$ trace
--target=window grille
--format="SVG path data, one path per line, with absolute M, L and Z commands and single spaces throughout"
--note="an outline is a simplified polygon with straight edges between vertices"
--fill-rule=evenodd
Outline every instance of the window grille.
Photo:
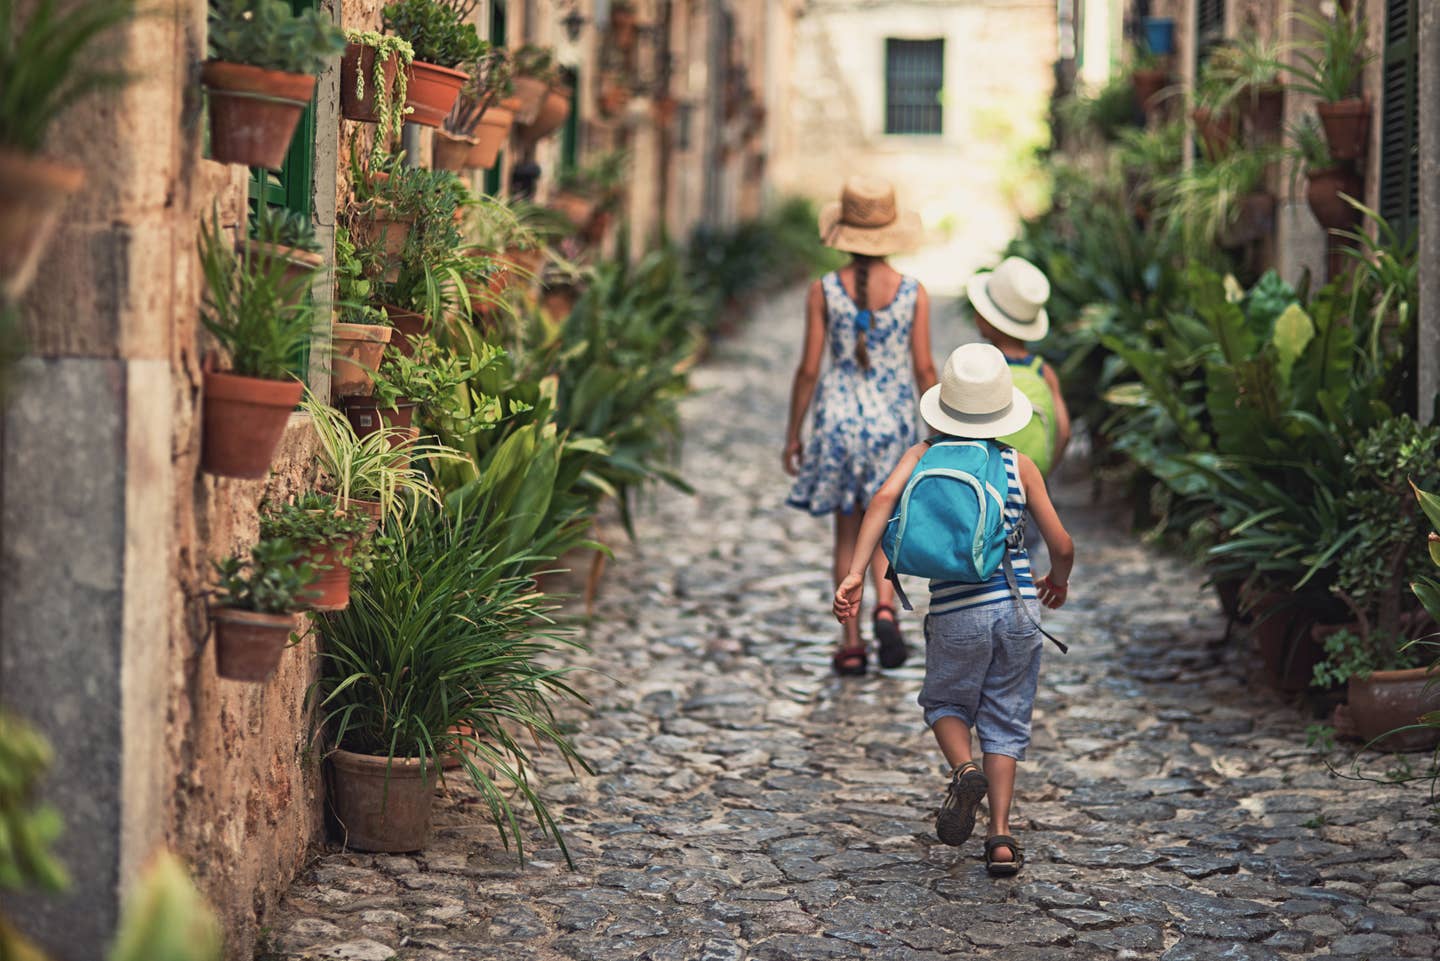
M 886 42 L 886 102 L 885 133 L 899 135 L 941 135 L 943 109 L 940 96 L 944 85 L 944 39 L 908 40 L 888 38 Z

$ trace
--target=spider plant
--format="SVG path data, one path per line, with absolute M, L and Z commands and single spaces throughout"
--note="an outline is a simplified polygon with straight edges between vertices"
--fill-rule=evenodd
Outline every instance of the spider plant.
M 541 663 L 578 643 L 555 632 L 543 599 L 526 575 L 514 573 L 544 554 L 544 538 L 519 555 L 505 554 L 489 526 L 473 517 L 425 509 L 406 530 L 392 524 L 393 552 L 354 585 L 348 609 L 319 618 L 321 676 L 313 689 L 333 743 L 346 750 L 389 758 L 418 758 L 425 770 L 449 753 L 461 757 L 465 775 L 479 791 L 504 843 L 524 859 L 524 832 L 513 803 L 527 803 L 542 828 L 570 859 L 556 820 L 532 785 L 533 750 L 552 748 L 573 767 L 589 770 L 553 713 L 557 700 L 582 699 L 566 681 L 570 668 L 550 668 Z
M 1365 19 L 1356 11 L 1348 12 L 1338 8 L 1332 18 L 1317 13 L 1295 12 L 1290 15 L 1314 34 L 1312 41 L 1295 45 L 1297 63 L 1280 62 L 1277 67 L 1294 78 L 1289 85 L 1295 90 L 1315 97 L 1326 103 L 1336 103 L 1352 97 L 1358 89 L 1366 67 L 1375 59 L 1376 54 L 1367 48 L 1367 29 Z
M 1156 194 L 1162 217 L 1168 228 L 1190 252 L 1216 251 L 1223 246 L 1227 231 L 1239 218 L 1241 200 L 1247 195 L 1263 188 L 1265 171 L 1278 154 L 1274 149 L 1242 149 L 1209 163 L 1198 163 L 1190 171 L 1179 171 L 1157 183 Z
M 1255 31 L 1251 30 L 1217 47 L 1210 55 L 1202 71 L 1207 97 L 1196 96 L 1202 105 L 1216 111 L 1235 104 L 1246 94 L 1256 98 L 1263 89 L 1276 85 L 1286 48 L 1282 43 L 1263 41 Z

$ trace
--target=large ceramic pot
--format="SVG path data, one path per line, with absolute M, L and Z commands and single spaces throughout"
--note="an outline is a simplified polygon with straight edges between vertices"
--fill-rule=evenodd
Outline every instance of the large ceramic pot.
M 202 78 L 209 92 L 211 144 L 211 158 L 220 162 L 280 170 L 302 112 L 311 100 L 316 82 L 315 76 L 263 69 L 249 65 L 210 60 L 203 65 Z
M 434 127 L 439 127 L 450 112 L 459 96 L 461 88 L 470 76 L 465 72 L 416 60 L 412 63 L 406 103 L 413 110 L 406 118 L 408 122 Z
M 1375 671 L 1366 679 L 1352 678 L 1348 683 L 1348 708 L 1358 736 L 1368 744 L 1390 732 L 1415 724 L 1423 714 L 1440 711 L 1440 670 L 1422 667 L 1407 670 Z M 1440 726 L 1430 725 L 1416 729 L 1391 734 L 1373 744 L 1376 749 L 1388 751 L 1431 751 L 1440 741 Z
M 375 48 L 356 43 L 349 43 L 346 48 L 342 61 L 340 84 L 342 113 L 345 119 L 361 122 L 377 123 L 381 120 L 374 76 L 374 68 L 377 52 Z M 396 75 L 399 68 L 399 57 L 392 56 L 382 64 L 383 79 L 386 90 L 393 90 Z M 363 97 L 357 89 L 357 76 L 363 77 Z
M 1348 230 L 1356 226 L 1361 218 L 1361 213 L 1341 196 L 1342 193 L 1358 200 L 1363 198 L 1364 183 L 1362 178 L 1349 167 L 1334 167 L 1323 170 L 1307 172 L 1306 200 L 1318 222 L 1328 230 Z
M 403 852 L 420 850 L 425 847 L 439 767 L 432 758 L 424 767 L 419 759 L 405 758 L 390 759 L 337 749 L 330 756 L 333 792 L 330 801 L 345 846 L 355 850 L 378 852 Z
M 382 325 L 337 323 L 332 326 L 332 396 L 338 398 L 371 393 L 373 385 L 373 377 L 379 366 L 386 346 L 395 332 L 393 327 Z
M 248 479 L 262 478 L 266 475 L 290 414 L 300 401 L 304 386 L 299 381 L 275 381 L 207 370 L 203 376 L 201 469 L 216 475 Z
M 1316 107 L 1332 158 L 1338 160 L 1354 160 L 1365 156 L 1368 152 L 1372 108 L 1368 98 L 1352 98 L 1331 103 L 1318 103 Z
M 211 619 L 215 632 L 217 674 L 228 679 L 252 682 L 263 682 L 271 676 L 277 667 L 294 627 L 293 614 L 272 614 L 223 607 L 211 609 Z
M 53 162 L 7 149 L 0 149 L 0 300 L 17 300 L 33 279 L 41 254 L 54 230 L 67 199 L 80 188 L 86 176 L 83 168 Z

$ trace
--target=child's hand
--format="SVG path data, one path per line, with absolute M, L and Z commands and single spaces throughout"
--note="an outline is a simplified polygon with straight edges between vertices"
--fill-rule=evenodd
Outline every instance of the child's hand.
M 860 609 L 864 585 L 864 579 L 862 574 L 851 573 L 844 578 L 835 593 L 832 610 L 837 619 L 842 624 L 858 615 Z
M 792 476 L 798 475 L 803 457 L 802 443 L 798 437 L 792 437 L 787 440 L 782 456 L 782 462 L 786 473 Z
M 1038 597 L 1046 608 L 1057 609 L 1064 605 L 1068 592 L 1068 585 L 1055 585 L 1048 574 L 1035 583 Z

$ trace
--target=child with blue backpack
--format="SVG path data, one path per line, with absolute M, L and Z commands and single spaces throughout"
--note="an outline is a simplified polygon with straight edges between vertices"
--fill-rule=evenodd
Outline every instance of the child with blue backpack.
M 911 448 L 872 499 L 861 525 L 851 567 L 835 592 L 833 611 L 842 624 L 858 614 L 863 593 L 866 561 L 881 542 L 895 572 L 930 577 L 931 601 L 925 622 L 926 672 L 919 703 L 951 770 L 947 793 L 935 820 L 938 838 L 956 847 L 971 837 L 980 800 L 988 796 L 990 821 L 983 854 L 991 876 L 1015 875 L 1024 863 L 1023 849 L 1010 833 L 1009 816 L 1018 762 L 1026 756 L 1044 634 L 1038 623 L 1039 604 L 1058 609 L 1066 599 L 1075 549 L 1050 500 L 1041 471 L 1030 458 L 997 440 L 1024 426 L 1032 416 L 1031 402 L 1015 385 L 1003 354 L 991 344 L 967 344 L 951 352 L 937 385 L 921 396 L 921 416 L 938 435 Z M 1052 568 L 1034 580 L 1023 541 L 1027 510 L 1048 546 Z M 971 731 L 978 732 L 984 767 L 975 764 Z

